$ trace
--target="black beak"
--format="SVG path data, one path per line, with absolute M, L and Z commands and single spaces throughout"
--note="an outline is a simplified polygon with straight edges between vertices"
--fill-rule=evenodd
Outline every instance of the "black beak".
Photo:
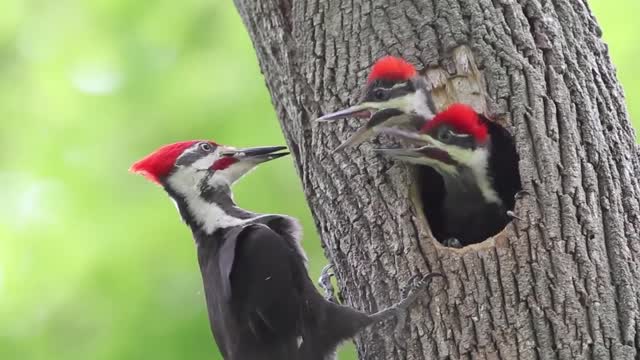
M 289 151 L 281 152 L 281 151 L 286 149 L 286 146 L 265 146 L 263 147 L 256 147 L 239 149 L 229 148 L 224 149 L 221 151 L 221 155 L 235 158 L 239 161 L 250 161 L 256 163 L 260 163 L 272 160 L 288 155 Z

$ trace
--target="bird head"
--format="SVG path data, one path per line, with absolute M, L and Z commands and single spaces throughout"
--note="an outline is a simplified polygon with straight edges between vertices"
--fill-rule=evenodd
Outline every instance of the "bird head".
M 380 59 L 374 64 L 368 77 L 364 96 L 362 101 L 358 104 L 342 110 L 324 115 L 316 120 L 321 121 L 332 121 L 352 117 L 369 119 L 369 121 L 352 136 L 335 150 L 339 150 L 349 146 L 355 146 L 372 136 L 374 129 L 382 124 L 372 120 L 376 112 L 386 111 L 384 126 L 404 124 L 414 119 L 415 114 L 427 121 L 434 116 L 435 108 L 424 78 L 418 74 L 414 66 L 402 58 L 387 56 Z
M 377 149 L 378 152 L 399 160 L 432 167 L 442 174 L 455 175 L 460 173 L 460 168 L 469 168 L 475 172 L 486 171 L 489 158 L 490 136 L 485 120 L 470 106 L 462 104 L 455 104 L 439 113 L 430 121 L 424 124 L 418 133 L 409 132 L 393 128 L 385 128 L 380 131 L 398 137 L 419 146 L 414 148 L 386 149 Z
M 259 164 L 287 155 L 289 152 L 280 152 L 287 148 L 283 146 L 253 147 L 241 149 L 220 145 L 208 140 L 193 140 L 174 143 L 163 146 L 132 165 L 129 171 L 141 174 L 151 181 L 183 196 L 190 196 L 195 195 L 209 187 L 230 186 Z

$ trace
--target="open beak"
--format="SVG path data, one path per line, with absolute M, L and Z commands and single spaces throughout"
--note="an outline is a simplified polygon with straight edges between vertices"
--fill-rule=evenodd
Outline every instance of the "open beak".
M 396 137 L 402 140 L 420 145 L 434 145 L 438 143 L 435 139 L 428 135 L 417 132 L 412 132 L 403 130 L 396 128 L 386 127 L 382 127 L 377 130 L 378 132 Z
M 289 154 L 289 151 L 281 152 L 286 149 L 286 146 L 265 146 L 263 147 L 255 147 L 238 149 L 232 148 L 227 148 L 221 149 L 220 155 L 234 158 L 239 161 L 252 162 L 258 164 L 285 156 Z
M 379 132 L 394 136 L 411 143 L 418 145 L 420 147 L 412 148 L 382 149 L 374 149 L 375 152 L 395 159 L 411 163 L 430 166 L 437 166 L 438 164 L 455 165 L 458 164 L 451 156 L 447 150 L 446 146 L 429 135 L 400 130 L 395 128 L 385 128 L 379 129 Z
M 456 161 L 452 159 L 448 152 L 434 146 L 424 146 L 419 148 L 409 148 L 387 149 L 374 149 L 374 151 L 385 156 L 398 160 L 414 164 L 432 166 L 436 166 L 440 163 L 447 165 L 456 165 Z
M 391 108 L 389 109 L 385 109 L 375 112 L 366 123 L 344 142 L 334 149 L 335 152 L 342 150 L 348 147 L 356 146 L 374 136 L 375 131 L 382 125 L 391 126 L 404 123 L 404 113 L 396 108 Z
M 334 152 L 342 150 L 348 147 L 356 146 L 372 137 L 379 127 L 384 126 L 386 127 L 411 124 L 418 128 L 427 120 L 422 117 L 401 109 L 405 108 L 405 103 L 408 101 L 406 97 L 401 97 L 382 102 L 365 102 L 333 113 L 327 114 L 317 119 L 317 121 L 332 121 L 349 117 L 364 118 L 368 118 L 365 124 L 360 128 L 350 137 L 336 148 Z
M 377 110 L 376 103 L 365 102 L 365 103 L 358 104 L 345 109 L 324 115 L 316 119 L 318 121 L 332 121 L 351 117 L 360 118 L 369 118 L 372 112 Z
M 346 118 L 352 116 L 360 118 L 365 117 L 369 120 L 344 142 L 334 149 L 333 153 L 342 150 L 348 147 L 356 146 L 372 137 L 376 128 L 383 125 L 388 126 L 398 125 L 407 122 L 408 116 L 402 116 L 406 114 L 398 109 L 392 108 L 377 110 L 371 115 L 371 111 L 376 110 L 372 103 L 365 103 L 353 106 L 347 109 L 325 115 L 317 119 L 319 121 L 331 121 Z

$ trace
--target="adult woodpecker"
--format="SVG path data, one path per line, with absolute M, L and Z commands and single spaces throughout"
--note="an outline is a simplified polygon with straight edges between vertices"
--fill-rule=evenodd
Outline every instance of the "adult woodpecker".
M 431 168 L 441 175 L 443 191 L 428 190 L 428 196 L 423 195 L 423 205 L 435 237 L 446 245 L 459 247 L 482 241 L 502 230 L 510 220 L 509 212 L 514 208 L 516 195 L 521 189 L 520 175 L 518 169 L 518 157 L 512 137 L 505 128 L 489 120 L 469 106 L 462 104 L 453 104 L 424 124 L 419 133 L 413 133 L 391 128 L 382 129 L 383 132 L 403 138 L 420 146 L 416 148 L 384 149 L 376 149 L 381 153 L 396 159 L 423 166 L 418 168 Z
M 190 228 L 195 239 L 212 333 L 224 358 L 230 360 L 324 360 L 332 358 L 339 343 L 353 336 L 364 327 L 397 315 L 402 315 L 428 284 L 429 274 L 419 288 L 395 306 L 371 315 L 326 300 L 317 291 L 307 273 L 305 255 L 300 245 L 301 228 L 298 222 L 289 216 L 270 214 L 259 214 L 237 207 L 233 200 L 231 185 L 259 164 L 287 155 L 282 146 L 260 147 L 240 149 L 219 145 L 211 141 L 197 140 L 176 143 L 164 146 L 134 164 L 130 170 L 140 174 L 163 187 L 176 204 L 182 218 Z
M 391 56 L 387 56 L 380 59 L 374 64 L 368 77 L 363 100 L 358 104 L 339 111 L 327 114 L 317 119 L 319 121 L 330 121 L 352 117 L 370 119 L 347 140 L 334 150 L 338 151 L 347 147 L 357 145 L 373 136 L 375 128 L 394 125 L 408 125 L 412 128 L 419 129 L 423 122 L 432 118 L 436 110 L 424 77 L 420 76 L 413 65 L 401 58 Z M 371 114 L 382 110 L 384 116 L 375 117 Z

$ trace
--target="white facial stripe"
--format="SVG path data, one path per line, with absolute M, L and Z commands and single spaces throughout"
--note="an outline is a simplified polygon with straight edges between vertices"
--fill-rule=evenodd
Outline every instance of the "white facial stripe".
M 188 213 L 198 225 L 207 233 L 211 233 L 217 229 L 239 225 L 246 221 L 230 215 L 216 203 L 202 199 L 201 188 L 202 181 L 208 176 L 207 183 L 210 187 L 221 189 L 229 188 L 243 176 L 252 170 L 259 162 L 250 160 L 238 161 L 223 169 L 212 171 L 211 168 L 214 163 L 221 158 L 220 154 L 236 148 L 219 146 L 214 152 L 203 157 L 188 165 L 179 166 L 167 180 L 169 187 L 184 198 Z M 193 154 L 198 150 L 197 145 L 184 152 L 182 156 L 186 154 Z
M 217 159 L 218 157 L 218 151 L 216 150 L 215 152 L 208 155 L 196 161 L 192 164 L 190 166 L 197 169 L 201 170 L 205 170 L 210 168 Z
M 483 194 L 488 201 L 492 201 L 498 203 L 502 203 L 498 195 L 491 185 L 491 179 L 489 178 L 487 164 L 488 164 L 489 152 L 487 148 L 481 147 L 474 150 L 469 160 L 469 165 L 478 181 L 478 185 Z
M 438 147 L 449 153 L 450 157 L 459 163 L 469 166 L 474 156 L 475 150 L 465 149 L 458 146 L 445 144 L 438 142 Z
M 409 113 L 413 113 L 418 115 L 426 119 L 430 119 L 435 116 L 428 106 L 428 99 L 426 94 L 423 89 L 420 89 L 415 92 L 404 97 L 401 99 L 404 99 L 402 106 L 400 107 L 404 112 Z
M 469 167 L 478 183 L 478 187 L 487 201 L 501 203 L 499 196 L 493 188 L 489 176 L 487 167 L 489 155 L 489 150 L 485 147 L 479 147 L 471 151 L 452 145 L 445 144 L 431 137 L 432 145 L 437 147 L 447 152 L 451 158 L 462 166 Z M 415 160 L 406 157 L 407 161 L 418 164 L 426 165 L 433 168 L 442 175 L 457 176 L 459 173 L 455 166 L 437 161 L 427 157 L 414 158 Z
M 478 183 L 479 188 L 486 200 L 497 203 L 502 203 L 498 195 L 491 185 L 491 180 L 489 177 L 487 165 L 489 156 L 489 150 L 484 147 L 477 148 L 470 152 L 459 148 L 455 146 L 443 145 L 443 149 L 447 151 L 454 160 L 464 166 L 469 167 Z
M 357 106 L 363 110 L 369 109 L 373 109 L 377 110 L 386 108 L 386 103 L 374 102 L 365 102 Z
M 206 172 L 197 170 L 191 167 L 182 167 L 168 178 L 168 183 L 171 188 L 179 194 L 184 197 L 189 212 L 196 222 L 200 224 L 207 233 L 211 233 L 217 229 L 241 224 L 243 221 L 229 215 L 217 206 L 202 199 L 200 195 L 199 185 Z

